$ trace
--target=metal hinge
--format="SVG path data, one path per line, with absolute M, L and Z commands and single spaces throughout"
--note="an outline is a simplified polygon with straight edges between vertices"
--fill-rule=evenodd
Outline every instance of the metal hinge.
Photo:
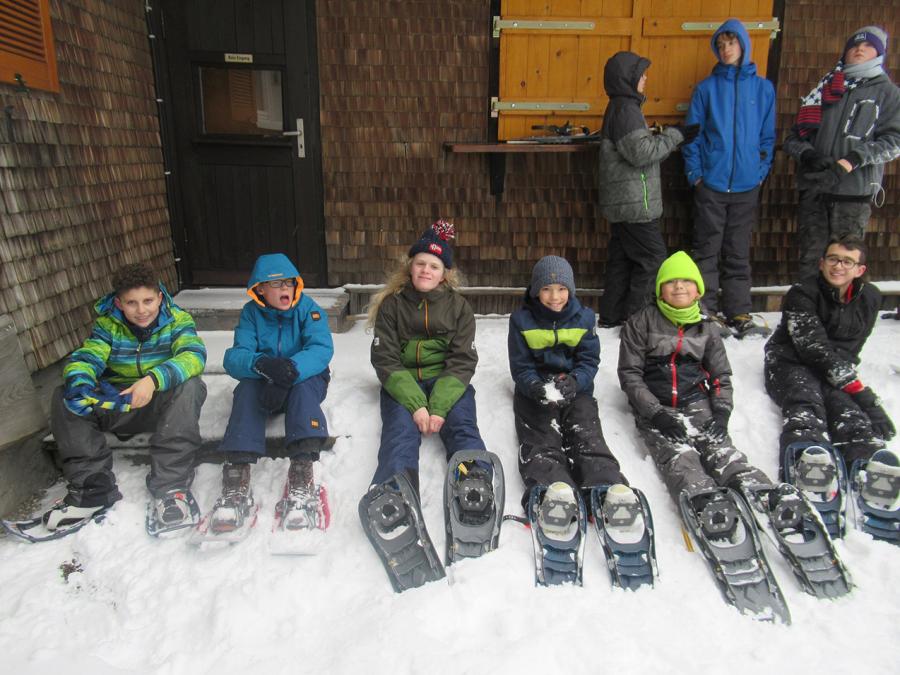
M 559 111 L 564 112 L 585 112 L 591 110 L 591 105 L 586 102 L 544 102 L 522 101 L 501 101 L 496 97 L 491 97 L 491 114 L 495 117 L 497 113 L 503 111 L 528 111 L 551 112 Z
M 774 17 L 769 21 L 762 22 L 758 21 L 742 22 L 744 26 L 747 30 L 770 30 L 770 39 L 775 39 L 777 33 L 781 30 L 779 19 Z M 721 26 L 721 22 L 685 22 L 680 25 L 683 31 L 701 31 L 703 32 L 714 31 Z
M 499 16 L 493 16 L 493 37 L 496 38 L 500 37 L 501 31 L 505 29 L 534 30 L 552 30 L 593 31 L 597 25 L 592 21 L 551 21 L 537 20 L 503 19 Z

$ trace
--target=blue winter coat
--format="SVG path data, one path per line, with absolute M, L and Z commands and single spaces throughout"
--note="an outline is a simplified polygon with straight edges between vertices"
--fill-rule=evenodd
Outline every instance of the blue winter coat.
M 749 35 L 741 22 L 736 19 L 729 19 L 716 31 L 711 40 L 712 50 L 719 57 L 714 41 L 723 32 L 731 32 L 737 35 L 743 51 L 743 63 L 739 66 L 726 66 L 720 62 L 714 67 L 711 75 L 698 84 L 692 97 L 685 124 L 700 124 L 701 132 L 694 142 L 681 146 L 687 178 L 692 186 L 701 178 L 706 187 L 719 192 L 747 192 L 760 184 L 769 172 L 773 158 L 775 138 L 775 92 L 772 83 L 756 75 L 756 65 L 750 62 L 751 46 Z
M 305 380 L 326 370 L 333 355 L 334 348 L 326 314 L 309 296 L 302 293 L 303 283 L 298 271 L 284 254 L 266 254 L 257 260 L 248 283 L 248 293 L 253 299 L 243 307 L 239 322 L 234 332 L 234 345 L 225 352 L 224 369 L 235 379 L 261 378 L 252 368 L 259 356 L 287 357 L 292 360 L 299 374 L 297 382 Z M 297 278 L 294 301 L 288 310 L 277 310 L 267 305 L 253 288 L 261 282 L 280 278 Z
M 529 295 L 526 290 L 525 306 L 512 314 L 510 318 L 508 340 L 508 351 L 511 374 L 519 391 L 524 394 L 532 383 L 548 380 L 559 373 L 574 375 L 577 382 L 577 391 L 592 394 L 594 379 L 597 373 L 600 357 L 600 345 L 596 330 L 596 316 L 590 308 L 582 306 L 578 299 L 571 295 L 568 304 L 559 312 L 554 312 Z

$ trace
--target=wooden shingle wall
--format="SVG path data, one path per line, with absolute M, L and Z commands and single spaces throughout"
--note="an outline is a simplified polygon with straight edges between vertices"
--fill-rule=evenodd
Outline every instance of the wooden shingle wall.
M 555 155 L 516 154 L 507 158 L 506 190 L 499 201 L 489 194 L 488 164 L 484 155 L 446 153 L 441 146 L 444 141 L 488 141 L 489 3 L 482 0 L 427 1 L 317 0 L 326 231 L 330 283 L 375 283 L 431 221 L 441 215 L 456 222 L 459 233 L 455 258 L 472 286 L 525 286 L 534 261 L 545 254 L 565 255 L 573 263 L 579 287 L 602 287 L 608 227 L 596 208 L 596 160 L 593 154 Z M 779 144 L 792 123 L 798 100 L 836 60 L 849 31 L 871 22 L 880 23 L 896 34 L 899 28 L 895 1 L 877 0 L 864 4 L 831 0 L 786 0 L 777 105 Z M 753 240 L 754 285 L 789 284 L 793 274 L 796 199 L 791 164 L 780 152 L 763 195 L 762 220 Z M 900 279 L 900 235 L 896 226 L 900 186 L 896 161 L 885 176 L 886 204 L 871 219 L 869 240 L 873 247 L 870 270 L 873 279 Z M 670 249 L 689 246 L 691 193 L 683 177 L 680 154 L 663 163 L 665 212 L 663 227 Z M 892 34 L 890 61 L 900 66 L 897 36 Z M 659 3 L 659 11 L 676 10 L 674 3 Z
M 18 92 L 11 86 L 0 86 L 0 215 L 0 313 L 12 316 L 28 367 L 33 370 L 57 361 L 83 340 L 92 321 L 92 303 L 109 290 L 111 272 L 123 264 L 143 260 L 151 263 L 172 291 L 175 278 L 152 69 L 142 1 L 52 0 L 51 10 L 60 78 L 60 93 Z

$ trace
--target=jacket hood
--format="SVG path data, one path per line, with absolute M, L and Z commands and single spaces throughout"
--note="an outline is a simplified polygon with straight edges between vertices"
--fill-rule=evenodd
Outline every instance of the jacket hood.
M 116 307 L 114 303 L 116 296 L 116 292 L 112 292 L 96 300 L 94 306 L 94 310 L 98 316 L 108 315 L 115 318 L 124 324 L 129 324 L 121 310 Z M 171 320 L 172 314 L 171 308 L 174 304 L 173 300 L 162 282 L 159 282 L 159 289 L 163 296 L 158 319 L 157 325 L 162 326 L 166 324 Z
M 630 97 L 642 102 L 645 98 L 643 94 L 639 93 L 636 87 L 641 77 L 651 64 L 650 60 L 631 52 L 622 51 L 615 54 L 607 61 L 604 70 L 604 89 L 609 97 L 621 96 Z
M 255 263 L 247 285 L 247 293 L 258 305 L 264 308 L 268 307 L 254 289 L 260 283 L 273 280 L 294 278 L 297 283 L 293 300 L 291 304 L 291 308 L 296 306 L 301 296 L 304 284 L 299 272 L 286 255 L 279 253 L 261 255 Z
M 751 62 L 751 43 L 749 34 L 744 25 L 739 19 L 734 18 L 730 18 L 723 23 L 715 32 L 712 37 L 710 42 L 712 51 L 716 58 L 718 63 L 721 64 L 718 51 L 716 45 L 716 40 L 719 35 L 724 32 L 735 33 L 741 46 L 742 52 L 740 67 L 744 67 Z

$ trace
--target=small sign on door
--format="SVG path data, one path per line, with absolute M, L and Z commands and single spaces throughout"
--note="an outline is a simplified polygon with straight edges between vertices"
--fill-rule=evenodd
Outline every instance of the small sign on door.
M 226 63 L 230 63 L 253 64 L 253 54 L 237 53 L 224 53 L 224 60 Z

